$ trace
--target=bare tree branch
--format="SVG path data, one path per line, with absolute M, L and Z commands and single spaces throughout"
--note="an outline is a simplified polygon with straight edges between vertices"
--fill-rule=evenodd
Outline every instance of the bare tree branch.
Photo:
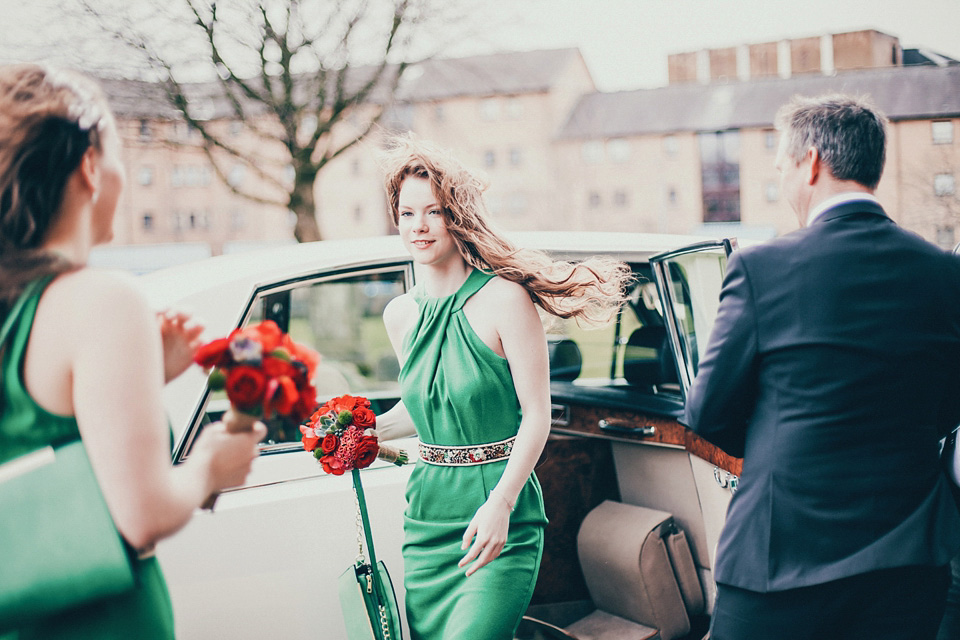
M 450 0 L 253 0 L 222 2 L 215 0 L 151 0 L 158 14 L 167 13 L 177 40 L 165 43 L 160 35 L 171 31 L 156 23 L 140 28 L 131 20 L 118 27 L 125 4 L 117 0 L 112 12 L 103 8 L 107 0 L 78 0 L 103 28 L 147 60 L 161 82 L 169 102 L 202 137 L 202 147 L 217 176 L 236 194 L 262 204 L 284 205 L 296 214 L 298 240 L 320 239 L 313 194 L 314 181 L 325 166 L 348 151 L 375 128 L 387 110 L 409 65 L 424 58 L 413 55 L 415 34 L 430 34 L 420 40 L 435 42 L 439 18 L 459 2 Z M 230 158 L 250 168 L 262 184 L 288 195 L 285 203 L 230 183 L 223 161 Z M 262 143 L 251 148 L 221 133 L 215 124 L 229 118 L 243 120 L 245 130 Z M 281 158 L 274 166 L 263 159 L 265 148 L 276 148 Z M 212 114 L 197 108 L 201 99 L 212 104 Z M 293 182 L 283 172 L 292 168 Z M 340 139 L 353 126 L 356 130 Z M 197 76 L 209 79 L 198 83 Z

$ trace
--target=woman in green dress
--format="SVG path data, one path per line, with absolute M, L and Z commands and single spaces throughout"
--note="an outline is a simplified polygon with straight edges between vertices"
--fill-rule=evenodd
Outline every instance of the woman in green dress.
M 48 445 L 61 445 L 81 438 L 115 524 L 129 546 L 137 580 L 133 591 L 29 623 L 17 630 L 0 630 L 3 639 L 170 639 L 174 633 L 170 601 L 160 568 L 150 552 L 156 542 L 180 529 L 211 493 L 243 482 L 265 430 L 261 424 L 250 434 L 231 435 L 220 424 L 205 428 L 188 461 L 173 469 L 170 458 L 170 436 L 161 401 L 161 387 L 188 367 L 201 330 L 182 314 L 154 314 L 130 278 L 85 267 L 92 246 L 111 239 L 114 215 L 124 181 L 119 134 L 99 87 L 82 76 L 38 65 L 27 64 L 0 67 L 0 322 L 9 321 L 13 327 L 0 350 L 0 463 Z
M 417 287 L 388 303 L 383 319 L 400 362 L 401 403 L 378 418 L 378 428 L 386 439 L 416 430 L 420 438 L 420 459 L 407 486 L 403 553 L 407 619 L 414 640 L 510 640 L 531 600 L 539 566 L 546 520 L 540 486 L 533 471 L 548 436 L 550 419 L 549 370 L 545 333 L 536 306 L 556 316 L 590 319 L 609 317 L 619 308 L 629 270 L 624 264 L 596 258 L 577 265 L 554 261 L 540 252 L 518 251 L 487 223 L 482 197 L 483 185 L 444 151 L 408 137 L 397 140 L 387 158 L 386 195 L 401 237 L 417 266 Z

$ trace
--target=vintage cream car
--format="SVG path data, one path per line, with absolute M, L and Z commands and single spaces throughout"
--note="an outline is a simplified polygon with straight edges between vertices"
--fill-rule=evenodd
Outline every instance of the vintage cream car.
M 553 420 L 552 433 L 536 471 L 543 488 L 549 521 L 541 570 L 529 615 L 545 622 L 524 624 L 521 632 L 575 637 L 579 618 L 625 625 L 623 637 L 699 638 L 704 634 L 713 600 L 711 572 L 715 547 L 731 492 L 736 489 L 740 461 L 727 456 L 680 425 L 684 393 L 694 375 L 716 311 L 726 258 L 736 243 L 685 236 L 562 233 L 514 234 L 515 242 L 572 260 L 601 253 L 629 262 L 638 277 L 629 302 L 614 325 L 587 331 L 568 321 L 550 321 Z M 179 639 L 235 638 L 338 639 L 346 637 L 337 594 L 337 578 L 357 556 L 356 510 L 349 476 L 326 476 L 312 456 L 302 450 L 296 426 L 273 424 L 246 485 L 221 495 L 214 513 L 200 511 L 184 530 L 158 547 L 174 603 Z M 223 336 L 235 327 L 269 318 L 324 355 L 317 380 L 321 400 L 344 393 L 368 396 L 380 412 L 398 399 L 397 364 L 382 323 L 383 305 L 415 284 L 417 272 L 397 237 L 314 243 L 220 257 L 144 275 L 139 279 L 155 309 L 174 307 L 193 312 L 206 326 L 207 338 Z M 632 528 L 608 545 L 626 559 L 604 574 L 603 583 L 617 591 L 612 599 L 580 563 L 593 552 L 578 548 L 578 536 L 595 507 L 611 504 L 627 513 L 665 512 L 673 518 L 657 531 L 682 531 L 689 546 L 694 583 L 687 574 L 683 605 L 669 620 L 631 609 L 640 600 L 658 609 L 663 599 L 637 552 Z M 379 462 L 362 473 L 378 555 L 391 569 L 399 600 L 403 601 L 401 542 L 405 484 L 411 469 Z M 174 462 L 185 460 L 198 430 L 225 409 L 224 400 L 207 390 L 205 374 L 197 366 L 167 387 L 164 400 L 175 432 Z M 416 440 L 398 441 L 416 458 Z M 591 530 L 606 536 L 603 521 Z

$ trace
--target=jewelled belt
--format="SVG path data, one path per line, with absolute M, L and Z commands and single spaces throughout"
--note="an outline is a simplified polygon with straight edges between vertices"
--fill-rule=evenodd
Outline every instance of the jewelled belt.
M 419 443 L 419 457 L 426 463 L 441 466 L 471 466 L 490 463 L 509 457 L 513 447 L 516 436 L 497 442 L 477 445 L 455 446 L 443 446 Z

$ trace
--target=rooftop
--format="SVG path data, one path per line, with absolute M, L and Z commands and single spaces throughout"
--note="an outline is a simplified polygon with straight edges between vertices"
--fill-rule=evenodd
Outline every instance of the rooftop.
M 834 75 L 796 75 L 786 79 L 759 79 L 742 82 L 673 85 L 659 88 L 611 93 L 595 92 L 582 97 L 557 135 L 561 139 L 609 138 L 682 131 L 708 131 L 771 126 L 778 108 L 796 94 L 812 96 L 836 92 L 868 96 L 892 120 L 902 120 L 960 116 L 960 65 L 899 67 L 845 72 Z

